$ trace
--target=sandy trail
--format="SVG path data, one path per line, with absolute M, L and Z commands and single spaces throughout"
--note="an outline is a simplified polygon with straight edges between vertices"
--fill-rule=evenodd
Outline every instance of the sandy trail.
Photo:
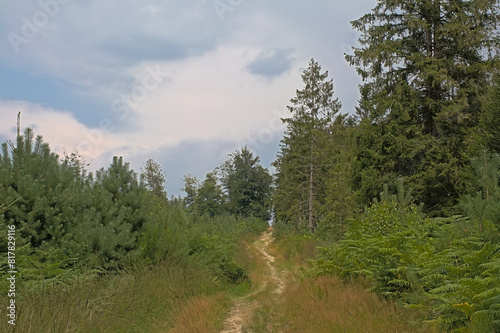
M 267 266 L 262 277 L 257 283 L 256 289 L 244 297 L 236 299 L 227 319 L 224 321 L 224 328 L 220 333 L 243 333 L 243 326 L 250 320 L 254 310 L 260 305 L 258 300 L 252 300 L 257 295 L 265 291 L 270 295 L 278 296 L 284 291 L 285 285 L 283 278 L 278 272 L 274 265 L 275 257 L 268 252 L 269 244 L 273 241 L 272 228 L 270 228 L 260 236 L 261 237 L 249 247 L 249 251 L 254 252 L 261 257 Z

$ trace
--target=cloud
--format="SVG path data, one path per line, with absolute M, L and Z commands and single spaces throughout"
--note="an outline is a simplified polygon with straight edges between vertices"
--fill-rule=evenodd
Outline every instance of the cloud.
M 224 21 L 220 17 L 211 0 L 81 1 L 56 0 L 24 1 L 3 1 L 0 13 L 0 116 L 0 137 L 14 139 L 17 112 L 21 109 L 23 126 L 33 126 L 54 149 L 84 152 L 93 169 L 108 165 L 113 155 L 122 155 L 137 171 L 148 157 L 158 158 L 171 180 L 191 171 L 200 177 L 225 160 L 224 152 L 248 145 L 271 161 L 282 133 L 279 120 L 289 100 L 302 85 L 300 74 L 312 56 L 318 61 L 334 80 L 336 94 L 344 105 L 344 112 L 352 111 L 358 97 L 356 86 L 360 82 L 355 70 L 344 61 L 341 53 L 358 38 L 348 21 L 359 17 L 375 4 L 376 0 L 364 0 L 344 6 L 339 3 L 314 0 L 307 2 L 278 0 L 230 1 L 233 10 L 224 12 Z M 56 14 L 48 16 L 46 24 L 36 26 L 36 32 L 14 52 L 7 36 L 11 32 L 22 36 L 28 24 L 33 24 L 44 10 L 40 3 L 61 3 Z M 152 68 L 169 74 L 160 81 L 146 80 Z
M 102 128 L 91 128 L 84 125 L 75 118 L 72 113 L 22 101 L 0 101 L 0 117 L 4 120 L 0 125 L 0 136 L 14 140 L 16 136 L 16 126 L 18 112 L 21 111 L 21 125 L 22 129 L 29 127 L 33 129 L 36 135 L 42 135 L 45 142 L 48 142 L 52 150 L 62 156 L 65 152 L 78 152 L 82 154 L 87 161 L 93 160 L 98 158 L 107 151 L 113 150 L 126 144 L 125 139 Z
M 176 62 L 154 63 L 144 63 L 135 70 L 138 83 L 144 74 L 143 68 L 159 66 L 164 72 L 170 73 L 168 81 L 149 92 L 143 100 L 135 106 L 132 117 L 126 119 L 129 128 L 134 128 L 128 135 L 130 139 L 153 146 L 160 144 L 174 144 L 189 138 L 202 140 L 220 137 L 237 140 L 247 139 L 250 132 L 268 126 L 270 121 L 276 117 L 274 109 L 281 109 L 291 97 L 300 81 L 300 73 L 292 68 L 288 73 L 272 81 L 263 80 L 247 71 L 246 67 L 262 50 L 225 46 L 221 46 L 215 50 L 198 57 L 183 59 Z
M 291 49 L 273 49 L 275 50 L 265 51 L 260 53 L 247 67 L 250 72 L 254 74 L 259 75 L 270 78 L 274 77 L 279 76 L 287 71 L 291 68 L 293 59 L 291 57 L 293 50 Z

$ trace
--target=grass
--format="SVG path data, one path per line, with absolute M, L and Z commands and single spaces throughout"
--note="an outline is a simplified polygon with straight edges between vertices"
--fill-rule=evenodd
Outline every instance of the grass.
M 283 276 L 286 281 L 286 287 L 283 293 L 279 297 L 271 298 L 262 295 L 258 300 L 261 305 L 254 313 L 251 323 L 246 329 L 250 332 L 259 333 L 284 332 L 291 333 L 353 332 L 357 333 L 384 332 L 428 332 L 427 328 L 415 327 L 410 324 L 418 314 L 399 307 L 367 291 L 369 287 L 368 283 L 363 281 L 354 281 L 345 283 L 338 277 L 326 276 L 314 278 L 309 278 L 304 274 L 309 266 L 308 260 L 314 257 L 318 241 L 311 238 L 300 236 L 286 236 L 274 242 L 269 250 L 276 258 L 277 270 L 286 272 Z
M 176 328 L 171 332 L 184 332 L 178 328 L 187 325 L 183 320 L 188 312 L 205 314 L 204 332 L 211 332 L 206 329 L 207 325 L 218 326 L 218 319 L 227 308 L 229 297 L 222 294 L 225 283 L 214 279 L 213 275 L 201 267 L 163 264 L 156 267 L 139 269 L 91 281 L 70 287 L 41 288 L 19 293 L 16 298 L 18 317 L 14 331 L 26 333 L 35 332 L 39 333 L 78 332 L 150 332 L 165 331 Z M 13 332 L 6 326 L 6 321 L 2 320 L 1 332 Z M 7 298 L 1 298 L 0 306 L 6 306 Z
M 231 306 L 230 298 L 245 295 L 251 288 L 251 282 L 231 283 L 214 273 L 213 268 L 199 258 L 191 261 L 164 262 L 154 266 L 137 267 L 117 274 L 87 280 L 70 286 L 50 285 L 26 288 L 20 288 L 16 294 L 17 318 L 15 332 L 5 319 L 0 321 L 0 332 L 46 333 L 71 332 L 97 333 L 102 332 L 200 332 L 207 333 L 220 331 L 223 322 Z M 255 239 L 256 235 L 248 234 L 242 236 L 234 255 L 234 260 L 248 271 L 252 270 L 253 260 L 247 251 L 247 244 Z M 0 307 L 6 308 L 9 300 L 6 294 L 0 294 Z
M 364 332 L 369 333 L 388 332 L 420 332 L 420 329 L 409 327 L 405 313 L 397 309 L 395 305 L 380 299 L 374 294 L 366 291 L 367 285 L 358 282 L 345 284 L 336 277 L 321 277 L 311 280 L 306 280 L 287 289 L 283 297 L 281 321 L 287 332 Z

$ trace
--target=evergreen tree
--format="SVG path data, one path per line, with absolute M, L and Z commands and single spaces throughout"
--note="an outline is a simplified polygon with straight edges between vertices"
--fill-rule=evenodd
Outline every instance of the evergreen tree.
M 330 127 L 329 140 L 325 148 L 324 155 L 327 161 L 324 179 L 325 187 L 325 199 L 324 218 L 319 227 L 332 230 L 334 232 L 333 236 L 338 238 L 342 237 L 349 219 L 353 218 L 356 210 L 356 200 L 357 194 L 352 188 L 353 168 L 355 156 L 352 148 L 355 144 L 354 133 L 356 129 L 354 119 L 345 115 L 338 115 Z
M 488 155 L 485 150 L 482 155 L 472 160 L 472 165 L 475 172 L 478 185 L 478 190 L 475 196 L 467 195 L 461 198 L 461 205 L 467 215 L 479 223 L 479 230 L 483 232 L 483 226 L 486 222 L 493 223 L 497 228 L 497 233 L 500 229 L 500 155 L 496 154 Z
M 227 194 L 229 210 L 232 214 L 240 215 L 245 217 L 252 216 L 266 220 L 270 220 L 270 214 L 271 202 L 270 198 L 271 194 L 272 178 L 267 169 L 263 168 L 260 164 L 260 158 L 255 156 L 246 146 L 239 151 L 234 152 L 230 155 L 230 159 L 223 164 L 219 169 L 222 175 L 221 180 L 223 186 Z
M 322 179 L 326 164 L 325 157 L 321 154 L 328 140 L 328 129 L 335 115 L 339 110 L 341 105 L 337 98 L 333 99 L 333 80 L 327 80 L 328 72 L 321 73 L 321 66 L 312 58 L 308 67 L 301 76 L 305 86 L 302 90 L 296 90 L 296 96 L 289 101 L 293 104 L 287 107 L 293 116 L 282 120 L 287 126 L 284 138 L 282 139 L 277 159 L 274 163 L 277 171 L 276 182 L 276 193 L 274 199 L 276 219 L 286 223 L 292 222 L 298 225 L 305 221 L 309 230 L 314 231 L 324 203 L 324 183 Z
M 483 130 L 485 145 L 491 152 L 500 153 L 500 75 L 496 75 L 494 82 L 485 98 L 484 103 L 483 112 L 481 120 L 481 126 Z
M 109 269 L 116 269 L 122 267 L 125 260 L 133 255 L 137 247 L 137 238 L 148 218 L 149 214 L 145 187 L 139 182 L 137 173 L 130 169 L 129 164 L 124 162 L 122 157 L 115 156 L 111 165 L 107 168 L 98 170 L 92 182 L 92 189 L 88 204 L 76 231 L 75 230 L 76 243 L 83 244 L 82 248 L 90 255 L 88 261 L 95 265 Z
M 468 163 L 473 153 L 469 143 L 478 124 L 480 109 L 480 97 L 489 83 L 498 58 L 498 40 L 496 26 L 498 19 L 498 4 L 496 0 L 474 1 L 434 0 L 379 0 L 372 12 L 351 23 L 361 33 L 360 48 L 354 48 L 354 54 L 345 56 L 351 65 L 355 65 L 364 82 L 361 88 L 361 98 L 358 113 L 363 119 L 360 129 L 358 158 L 357 185 L 365 194 L 364 201 L 368 202 L 384 183 L 390 182 L 400 176 L 408 177 L 417 199 L 425 203 L 428 209 L 445 211 L 457 203 L 458 195 L 464 191 L 466 181 L 472 177 Z

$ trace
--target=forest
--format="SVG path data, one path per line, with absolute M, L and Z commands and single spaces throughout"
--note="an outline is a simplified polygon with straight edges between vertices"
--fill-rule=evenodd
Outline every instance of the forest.
M 13 141 L 4 142 L 0 156 L 0 305 L 8 305 L 10 245 L 15 228 L 16 298 L 21 305 L 17 325 L 46 325 L 55 319 L 25 305 L 50 296 L 76 311 L 59 320 L 52 332 L 85 331 L 92 315 L 103 332 L 111 320 L 116 324 L 106 331 L 125 331 L 133 311 L 144 304 L 122 297 L 110 311 L 104 311 L 106 299 L 63 301 L 63 295 L 98 293 L 100 284 L 118 296 L 120 288 L 144 290 L 137 277 L 147 273 L 155 283 L 168 276 L 166 289 L 176 301 L 163 304 L 165 313 L 149 310 L 154 315 L 167 315 L 195 295 L 206 295 L 213 311 L 226 311 L 230 296 L 243 294 L 252 288 L 251 267 L 242 263 L 241 241 L 254 239 L 271 225 L 278 247 L 290 253 L 307 252 L 300 278 L 309 281 L 335 276 L 347 284 L 360 280 L 378 297 L 414 314 L 411 325 L 414 332 L 500 332 L 500 111 L 499 34 L 500 5 L 496 1 L 380 0 L 371 12 L 350 23 L 360 34 L 359 44 L 344 56 L 362 78 L 359 103 L 355 110 L 344 110 L 334 91 L 334 79 L 312 58 L 302 74 L 303 87 L 298 87 L 288 106 L 289 117 L 282 120 L 286 127 L 271 173 L 248 146 L 231 153 L 225 162 L 200 180 L 190 174 L 184 177 L 183 197 L 169 197 L 164 187 L 168 172 L 151 158 L 138 173 L 121 157 L 115 156 L 108 167 L 90 173 L 77 152 L 60 157 L 28 127 Z M 157 331 L 140 321 L 137 331 Z M 156 291 L 147 296 L 156 302 Z M 44 308 L 46 314 L 58 309 Z

